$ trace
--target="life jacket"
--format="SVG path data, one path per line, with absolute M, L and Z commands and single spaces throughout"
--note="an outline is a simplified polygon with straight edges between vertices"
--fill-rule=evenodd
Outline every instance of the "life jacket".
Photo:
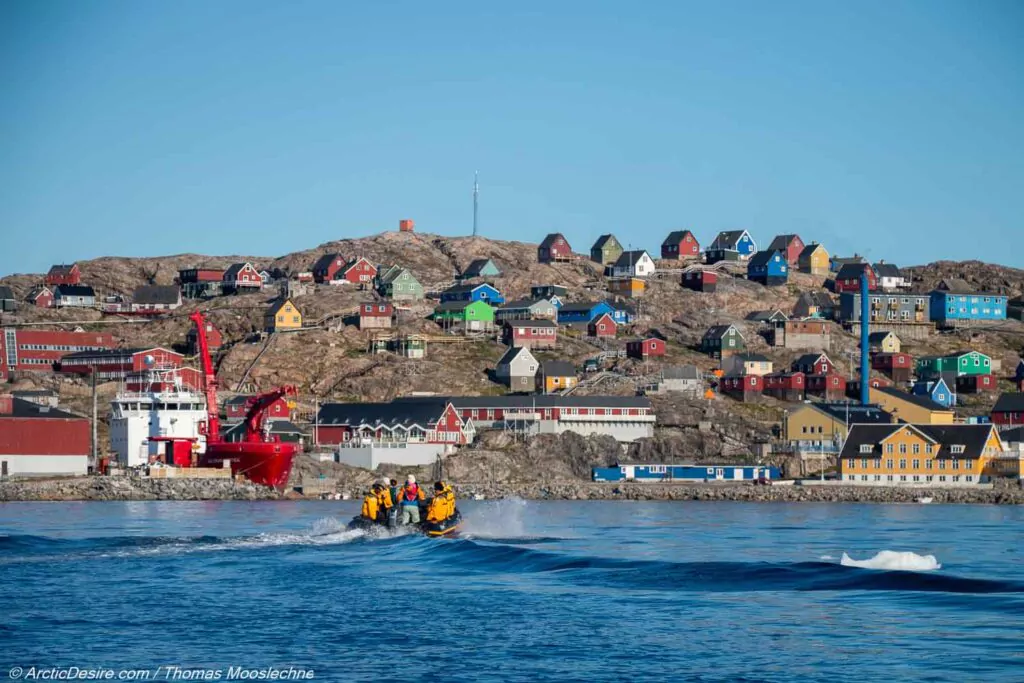
M 372 492 L 367 495 L 363 502 L 361 513 L 361 516 L 366 519 L 376 521 L 380 507 L 380 501 L 378 495 Z
M 427 516 L 427 520 L 433 522 L 440 522 L 445 520 L 452 516 L 455 512 L 455 499 L 453 490 L 449 485 L 445 485 L 443 489 L 436 493 L 430 504 Z
M 420 501 L 425 499 L 423 491 L 417 484 L 409 485 L 403 486 L 399 493 L 400 505 L 418 505 Z
M 390 509 L 393 505 L 393 502 L 391 494 L 389 490 L 385 488 L 380 491 L 378 495 L 379 504 L 386 509 Z

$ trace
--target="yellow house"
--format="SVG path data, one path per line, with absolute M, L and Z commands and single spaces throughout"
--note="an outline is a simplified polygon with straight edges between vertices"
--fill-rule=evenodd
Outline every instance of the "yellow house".
M 875 405 L 864 406 L 853 403 L 805 403 L 786 413 L 783 429 L 783 434 L 786 441 L 797 449 L 812 451 L 820 449 L 836 451 L 847 438 L 847 424 L 892 424 L 892 416 Z
M 544 393 L 554 393 L 575 387 L 579 383 L 575 368 L 572 363 L 565 361 L 549 360 L 543 362 L 537 375 L 538 389 Z
M 300 329 L 302 326 L 302 314 L 289 299 L 278 299 L 269 307 L 265 314 L 264 321 L 264 327 L 267 332 L 274 332 L 286 330 Z
M 911 395 L 890 387 L 869 387 L 869 402 L 879 405 L 882 409 L 891 414 L 896 421 L 916 424 L 951 425 L 954 421 L 954 412 L 924 396 Z
M 610 280 L 608 286 L 610 292 L 617 295 L 632 298 L 641 297 L 645 291 L 645 281 L 639 278 L 629 277 L 625 278 L 618 278 Z
M 840 473 L 842 482 L 850 484 L 896 486 L 904 485 L 939 486 L 975 485 L 987 481 L 992 474 L 991 462 L 1002 455 L 1004 447 L 997 430 L 991 425 L 964 424 L 948 425 L 914 424 L 865 425 L 854 424 L 840 455 Z
M 900 353 L 901 349 L 901 340 L 897 335 L 890 331 L 870 332 L 869 339 L 869 350 L 873 353 L 877 352 L 886 353 Z
M 826 249 L 820 244 L 812 242 L 804 247 L 798 257 L 798 267 L 801 272 L 817 275 L 829 275 L 830 256 Z

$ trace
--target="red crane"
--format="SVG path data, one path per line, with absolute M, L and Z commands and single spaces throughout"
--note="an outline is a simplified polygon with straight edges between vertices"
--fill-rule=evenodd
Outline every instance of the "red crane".
M 270 441 L 269 436 L 264 431 L 266 427 L 268 409 L 279 399 L 286 396 L 295 396 L 297 392 L 293 385 L 285 385 L 271 391 L 259 394 L 247 400 L 247 411 L 245 421 L 245 432 L 244 441 L 249 442 L 263 442 Z

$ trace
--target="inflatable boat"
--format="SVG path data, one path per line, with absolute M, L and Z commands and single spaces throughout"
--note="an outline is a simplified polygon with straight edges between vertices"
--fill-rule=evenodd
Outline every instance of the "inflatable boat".
M 458 531 L 462 521 L 462 514 L 456 509 L 454 514 L 442 522 L 428 522 L 424 519 L 418 526 L 418 531 L 429 537 L 442 537 L 455 535 Z M 358 529 L 370 532 L 395 530 L 401 526 L 397 524 L 396 514 L 392 513 L 386 522 L 369 520 L 360 515 L 354 516 L 347 526 L 348 529 Z

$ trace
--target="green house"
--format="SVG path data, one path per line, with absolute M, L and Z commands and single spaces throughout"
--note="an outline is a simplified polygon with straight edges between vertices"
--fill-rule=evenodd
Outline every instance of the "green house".
M 487 258 L 473 260 L 462 273 L 459 277 L 460 280 L 465 280 L 477 278 L 496 278 L 502 276 L 502 271 L 492 259 Z
M 614 235 L 610 234 L 606 234 L 600 236 L 591 248 L 591 261 L 604 265 L 610 265 L 614 263 L 624 251 L 621 245 Z
M 395 300 L 422 300 L 424 296 L 424 289 L 422 285 L 409 270 L 400 266 L 395 265 L 383 270 L 378 276 L 377 290 L 382 296 Z
M 481 301 L 454 301 L 442 303 L 434 310 L 433 320 L 443 327 L 460 327 L 468 331 L 484 331 L 494 329 L 495 309 L 485 302 Z
M 746 350 L 745 340 L 739 330 L 734 325 L 716 325 L 708 329 L 701 340 L 700 349 L 712 357 L 717 358 L 723 358 L 736 353 L 740 353 Z
M 992 365 L 990 357 L 977 351 L 970 351 L 957 354 L 953 354 L 942 356 L 929 356 L 918 359 L 916 364 L 918 377 L 922 379 L 928 379 L 948 373 L 958 376 L 965 375 L 983 375 L 992 373 Z

